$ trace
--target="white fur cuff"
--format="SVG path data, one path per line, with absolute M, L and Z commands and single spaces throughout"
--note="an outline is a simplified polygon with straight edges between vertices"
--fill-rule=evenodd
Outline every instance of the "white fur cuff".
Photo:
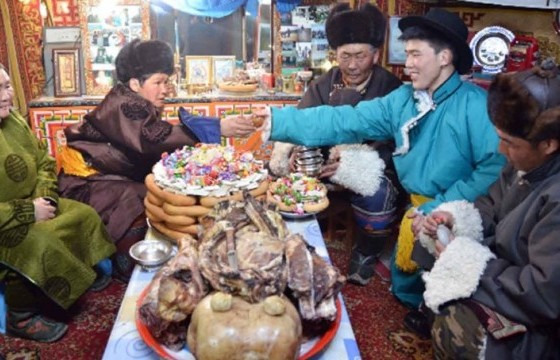
M 423 278 L 426 288 L 424 295 L 425 304 L 435 313 L 439 313 L 439 307 L 449 301 L 468 297 L 472 295 L 478 286 L 480 278 L 484 271 L 489 260 L 496 257 L 489 249 L 478 242 L 466 237 L 457 237 L 449 243 L 449 244 L 436 261 L 432 270 L 423 274 Z
M 273 148 L 270 159 L 269 164 L 270 169 L 273 174 L 277 176 L 287 176 L 290 172 L 290 156 L 295 145 L 290 143 L 274 142 Z
M 434 210 L 432 211 L 445 211 L 452 214 L 454 221 L 453 227 L 451 230 L 455 238 L 456 237 L 467 237 L 476 240 L 477 242 L 481 242 L 483 238 L 483 234 L 482 219 L 479 212 L 474 206 L 474 204 L 463 200 L 457 200 L 459 201 L 454 201 L 443 203 Z M 433 239 L 421 231 L 418 236 L 418 240 L 425 249 L 433 255 L 436 255 L 435 243 Z
M 271 135 L 272 121 L 271 114 L 272 116 L 271 110 L 272 109 L 268 106 L 263 109 L 265 113 L 265 119 L 262 126 L 257 130 L 261 130 L 261 139 L 263 143 L 265 143 L 269 140 Z
M 483 234 L 482 219 L 480 213 L 475 207 L 473 203 L 463 200 L 458 201 L 454 201 L 441 204 L 436 210 L 450 212 L 454 219 L 454 224 L 451 230 L 456 237 L 468 237 L 478 242 L 483 241 Z
M 385 163 L 379 156 L 377 152 L 367 145 L 363 144 L 353 144 L 349 145 L 339 145 L 332 149 L 331 152 L 337 149 L 340 153 L 340 164 L 334 175 L 330 177 L 331 181 L 353 191 L 363 196 L 372 196 L 378 191 L 385 168 Z

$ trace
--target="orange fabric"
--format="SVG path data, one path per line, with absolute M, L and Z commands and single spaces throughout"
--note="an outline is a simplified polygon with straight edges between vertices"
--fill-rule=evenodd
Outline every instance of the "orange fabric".
M 64 145 L 58 155 L 58 159 L 65 174 L 77 176 L 81 177 L 85 177 L 99 173 L 95 169 L 86 164 L 85 160 L 80 152 L 72 148 Z

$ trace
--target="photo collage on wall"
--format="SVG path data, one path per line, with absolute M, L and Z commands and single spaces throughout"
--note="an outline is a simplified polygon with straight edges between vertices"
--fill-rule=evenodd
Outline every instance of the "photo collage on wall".
M 303 6 L 297 7 L 290 13 L 281 15 L 282 62 L 283 68 L 306 69 L 320 67 L 328 55 L 329 46 L 326 37 L 325 24 L 329 11 L 329 5 L 321 5 L 319 6 Z

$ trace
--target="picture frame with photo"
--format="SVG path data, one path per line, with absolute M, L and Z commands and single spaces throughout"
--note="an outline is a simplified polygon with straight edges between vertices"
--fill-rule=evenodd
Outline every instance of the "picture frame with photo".
M 218 84 L 224 82 L 224 79 L 233 77 L 235 69 L 235 64 L 236 60 L 235 56 L 212 56 L 213 81 L 214 84 Z
M 149 23 L 150 11 L 148 2 L 140 0 L 113 0 L 110 7 L 103 6 L 99 0 L 75 0 L 78 6 L 81 31 L 83 63 L 84 67 L 82 71 L 85 82 L 84 92 L 88 95 L 104 95 L 117 83 L 113 75 L 115 68 L 115 58 L 123 47 L 132 40 L 136 38 L 149 39 L 150 30 Z
M 406 61 L 406 56 L 404 42 L 398 39 L 402 33 L 398 27 L 398 23 L 401 17 L 397 16 L 391 16 L 389 20 L 389 32 L 387 52 L 387 63 L 393 65 L 404 65 Z
M 53 49 L 53 53 L 52 55 L 54 66 L 54 70 L 53 74 L 54 78 L 54 93 L 55 97 L 60 97 L 81 96 L 81 87 L 80 56 L 80 48 L 69 48 L 67 49 Z
M 185 79 L 187 85 L 207 85 L 213 83 L 212 74 L 212 56 L 185 56 L 185 66 L 186 72 Z

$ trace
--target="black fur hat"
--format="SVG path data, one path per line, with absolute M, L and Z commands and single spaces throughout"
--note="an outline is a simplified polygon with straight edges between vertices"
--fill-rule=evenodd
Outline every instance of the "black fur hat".
M 359 9 L 352 10 L 347 2 L 334 7 L 330 12 L 325 25 L 327 38 L 329 45 L 334 49 L 342 45 L 354 43 L 367 43 L 378 48 L 384 43 L 385 37 L 387 20 L 383 13 L 375 6 L 368 3 L 364 4 Z
M 143 41 L 139 39 L 135 39 L 123 47 L 118 54 L 115 60 L 116 72 L 117 78 L 121 83 L 126 83 L 132 78 L 140 79 L 142 76 L 157 73 L 163 73 L 171 75 L 174 71 L 174 60 L 173 51 L 167 43 L 159 40 L 149 40 Z
M 531 142 L 537 142 L 547 139 L 560 137 L 560 78 L 558 74 L 558 69 L 555 64 L 543 64 L 532 69 L 512 74 L 499 74 L 489 88 L 488 99 L 488 109 L 490 118 L 496 127 L 510 135 L 524 139 Z

